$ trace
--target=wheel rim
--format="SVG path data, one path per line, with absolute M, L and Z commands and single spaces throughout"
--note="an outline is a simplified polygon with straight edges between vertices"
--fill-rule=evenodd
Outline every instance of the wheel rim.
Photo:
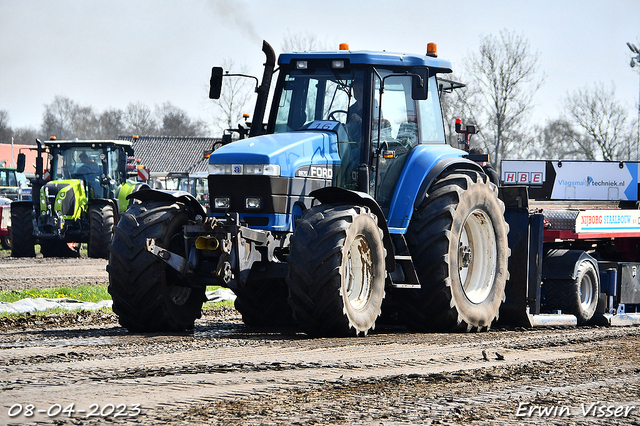
M 191 289 L 184 287 L 173 287 L 170 291 L 170 298 L 175 305 L 181 306 L 187 302 L 191 294 Z
M 479 304 L 486 299 L 493 287 L 497 263 L 497 244 L 492 222 L 486 212 L 479 210 L 474 210 L 466 219 L 459 239 L 458 266 L 459 277 L 466 297 L 473 303 Z
M 584 310 L 588 310 L 593 300 L 593 280 L 591 274 L 585 274 L 582 278 L 580 285 L 580 304 Z
M 370 299 L 373 277 L 373 256 L 368 242 L 362 235 L 358 235 L 351 243 L 347 254 L 346 269 L 346 293 L 348 301 L 352 308 L 358 310 L 363 309 Z

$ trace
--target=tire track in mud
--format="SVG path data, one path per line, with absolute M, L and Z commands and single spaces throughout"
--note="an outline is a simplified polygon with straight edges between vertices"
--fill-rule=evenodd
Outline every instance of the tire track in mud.
M 472 335 L 458 335 L 464 343 L 451 343 L 457 335 L 427 335 L 428 343 L 410 342 L 411 336 L 419 340 L 425 335 L 397 334 L 401 343 L 392 342 L 394 335 L 372 335 L 365 339 L 326 339 L 322 347 L 317 340 L 280 340 L 269 345 L 245 345 L 241 347 L 219 347 L 181 351 L 144 356 L 127 356 L 126 351 L 113 354 L 112 358 L 77 360 L 69 358 L 62 362 L 39 363 L 27 365 L 7 365 L 5 361 L 35 353 L 41 348 L 31 346 L 8 348 L 0 351 L 0 361 L 6 364 L 0 368 L 3 419 L 13 403 L 31 404 L 47 407 L 55 403 L 88 407 L 92 404 L 123 403 L 127 404 L 140 403 L 144 408 L 143 414 L 151 415 L 162 407 L 185 407 L 206 401 L 273 393 L 279 390 L 305 387 L 354 380 L 379 379 L 392 376 L 424 375 L 482 369 L 544 361 L 553 361 L 583 357 L 583 353 L 574 349 L 586 342 L 595 342 L 627 334 L 639 334 L 637 329 L 582 329 L 565 332 L 557 331 L 516 334 L 496 332 Z M 110 340 L 146 340 L 152 346 L 155 339 L 142 336 L 114 336 Z M 506 359 L 495 360 L 494 352 L 500 352 Z M 490 354 L 485 361 L 481 354 L 483 348 Z M 446 341 L 442 344 L 434 343 L 440 337 Z M 56 348 L 45 348 L 53 356 Z

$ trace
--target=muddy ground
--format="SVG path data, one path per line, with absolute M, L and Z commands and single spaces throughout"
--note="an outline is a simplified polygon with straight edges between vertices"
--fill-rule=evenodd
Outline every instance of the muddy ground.
M 310 339 L 294 330 L 245 329 L 235 309 L 207 311 L 192 333 L 172 334 L 131 334 L 119 326 L 115 315 L 102 313 L 63 314 L 0 321 L 0 424 L 90 424 L 249 425 L 337 425 L 514 424 L 640 424 L 640 328 L 585 327 L 565 329 L 502 329 L 470 334 L 414 334 L 400 328 L 379 329 L 365 338 Z M 105 261 L 61 261 L 62 268 L 85 270 L 84 277 L 74 273 L 67 283 L 61 273 L 57 285 L 100 279 Z M 10 259 L 0 258 L 0 285 L 28 285 L 4 273 L 21 269 Z M 53 271 L 58 262 L 31 259 Z

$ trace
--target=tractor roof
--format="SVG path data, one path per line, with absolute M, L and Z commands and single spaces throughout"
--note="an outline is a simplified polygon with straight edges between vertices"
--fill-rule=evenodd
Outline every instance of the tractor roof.
M 400 66 L 404 67 L 425 66 L 436 72 L 444 73 L 448 73 L 452 72 L 451 63 L 448 61 L 428 56 L 420 55 L 373 51 L 359 51 L 342 50 L 338 51 L 306 52 L 293 52 L 281 54 L 278 61 L 279 65 L 286 65 L 299 60 L 348 60 L 350 64 L 381 66 Z
M 43 143 L 48 146 L 62 147 L 81 146 L 94 146 L 113 145 L 127 147 L 132 147 L 133 143 L 129 141 L 119 140 L 81 140 L 76 139 L 72 140 L 48 140 Z

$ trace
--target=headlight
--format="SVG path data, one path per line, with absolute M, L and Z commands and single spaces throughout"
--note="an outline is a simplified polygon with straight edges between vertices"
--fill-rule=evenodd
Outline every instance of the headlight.
M 276 176 L 280 176 L 280 165 L 265 164 L 267 165 L 244 165 L 244 175 L 259 175 Z
M 262 208 L 262 201 L 261 197 L 246 197 L 245 200 L 245 208 L 249 210 L 258 210 Z
M 230 197 L 217 197 L 215 198 L 214 199 L 214 208 L 217 209 L 229 209 L 230 207 Z
M 281 170 L 280 165 L 266 164 L 256 164 L 258 165 L 250 164 L 245 165 L 229 164 L 209 164 L 209 174 L 214 175 L 252 175 L 275 176 L 280 176 Z
M 230 175 L 231 173 L 231 165 L 229 164 L 209 164 L 209 174 L 216 175 Z

